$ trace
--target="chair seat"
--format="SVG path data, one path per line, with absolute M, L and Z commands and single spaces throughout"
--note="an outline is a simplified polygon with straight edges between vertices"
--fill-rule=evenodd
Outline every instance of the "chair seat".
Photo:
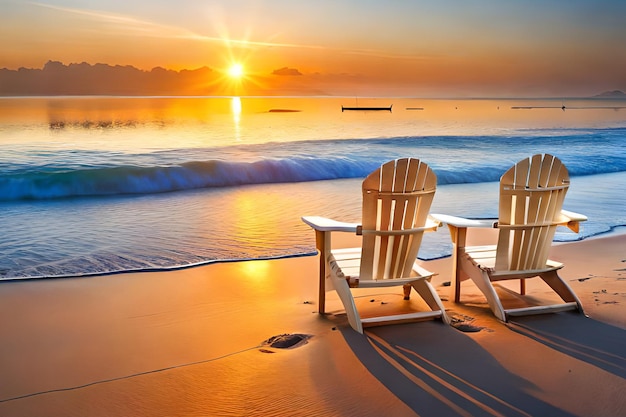
M 423 279 L 429 279 L 435 274 L 425 269 L 418 264 L 417 259 L 414 264 L 410 276 L 390 279 L 362 279 L 360 276 L 360 264 L 361 248 L 344 248 L 331 251 L 332 257 L 328 258 L 332 269 L 335 264 L 335 273 L 344 275 L 349 281 L 353 287 L 389 287 L 407 284 Z
M 474 246 L 466 247 L 464 251 L 467 259 L 480 269 L 488 273 L 494 281 L 501 279 L 524 278 L 534 277 L 549 271 L 557 270 L 563 267 L 563 264 L 549 259 L 546 262 L 545 268 L 526 270 L 495 270 L 496 258 L 496 245 L 487 245 L 483 246 Z

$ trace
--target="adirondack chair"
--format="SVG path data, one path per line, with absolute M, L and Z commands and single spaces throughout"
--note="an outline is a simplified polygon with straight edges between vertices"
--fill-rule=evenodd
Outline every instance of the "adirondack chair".
M 450 322 L 438 295 L 429 281 L 434 274 L 418 265 L 417 256 L 424 232 L 437 230 L 439 223 L 430 218 L 428 213 L 436 190 L 436 176 L 429 166 L 418 159 L 405 158 L 387 162 L 368 176 L 362 183 L 363 202 L 362 209 L 362 224 L 340 222 L 317 216 L 306 216 L 301 219 L 315 230 L 317 246 L 320 256 L 319 312 L 324 314 L 326 281 L 331 281 L 345 309 L 351 328 L 362 334 L 364 326 L 369 326 L 437 318 Z M 391 287 L 389 286 L 404 286 L 404 300 L 409 300 L 411 287 L 421 296 L 432 311 L 421 311 L 377 317 L 362 318 L 357 309 L 351 288 Z M 362 236 L 362 246 L 354 248 L 331 249 L 331 237 L 332 232 L 350 232 Z
M 563 264 L 547 259 L 557 226 L 565 226 L 577 233 L 579 229 L 579 222 L 587 220 L 586 216 L 563 210 L 562 205 L 570 183 L 567 169 L 558 158 L 548 154 L 538 154 L 518 162 L 500 178 L 499 216 L 497 220 L 473 220 L 447 215 L 433 214 L 434 218 L 448 225 L 453 245 L 454 302 L 460 303 L 461 281 L 470 278 L 485 296 L 491 309 L 496 317 L 506 322 L 509 316 L 527 315 L 572 310 L 577 310 L 584 314 L 583 308 L 577 296 L 558 274 Z M 504 308 L 501 300 L 492 283 L 503 280 L 520 279 L 520 295 L 526 295 L 525 278 L 541 277 L 564 301 L 556 304 L 532 305 L 527 304 L 516 308 Z M 498 229 L 497 245 L 484 246 L 466 246 L 468 227 L 492 227 Z

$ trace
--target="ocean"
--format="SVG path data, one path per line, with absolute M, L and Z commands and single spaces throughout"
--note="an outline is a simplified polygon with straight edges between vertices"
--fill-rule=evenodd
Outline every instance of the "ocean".
M 430 164 L 439 179 L 432 211 L 475 218 L 497 217 L 498 179 L 514 162 L 536 153 L 550 153 L 560 158 L 570 170 L 571 184 L 564 208 L 589 216 L 578 234 L 559 229 L 555 241 L 579 240 L 606 233 L 626 224 L 626 99 L 432 99 L 404 98 L 309 97 L 0 97 L 0 280 L 78 276 L 129 271 L 164 270 L 214 262 L 310 255 L 315 253 L 314 233 L 299 220 L 302 215 L 320 215 L 351 222 L 360 221 L 360 180 L 382 163 L 393 158 L 416 157 Z M 450 255 L 451 247 L 446 227 L 426 235 L 419 258 L 433 259 Z M 392 106 L 392 111 L 342 111 L 342 106 Z

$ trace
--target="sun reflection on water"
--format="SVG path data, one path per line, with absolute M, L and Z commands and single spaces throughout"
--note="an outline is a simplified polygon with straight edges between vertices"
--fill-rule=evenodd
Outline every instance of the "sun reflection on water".
M 235 136 L 235 141 L 241 141 L 241 135 L 240 126 L 242 107 L 241 101 L 240 97 L 232 97 L 231 102 L 231 111 L 233 116 L 233 120 Z

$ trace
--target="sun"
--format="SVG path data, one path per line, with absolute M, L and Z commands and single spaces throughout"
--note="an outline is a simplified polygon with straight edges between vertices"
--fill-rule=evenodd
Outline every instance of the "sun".
M 244 74 L 244 68 L 242 64 L 238 63 L 235 63 L 230 66 L 228 70 L 228 74 L 231 78 L 236 79 L 240 79 Z

